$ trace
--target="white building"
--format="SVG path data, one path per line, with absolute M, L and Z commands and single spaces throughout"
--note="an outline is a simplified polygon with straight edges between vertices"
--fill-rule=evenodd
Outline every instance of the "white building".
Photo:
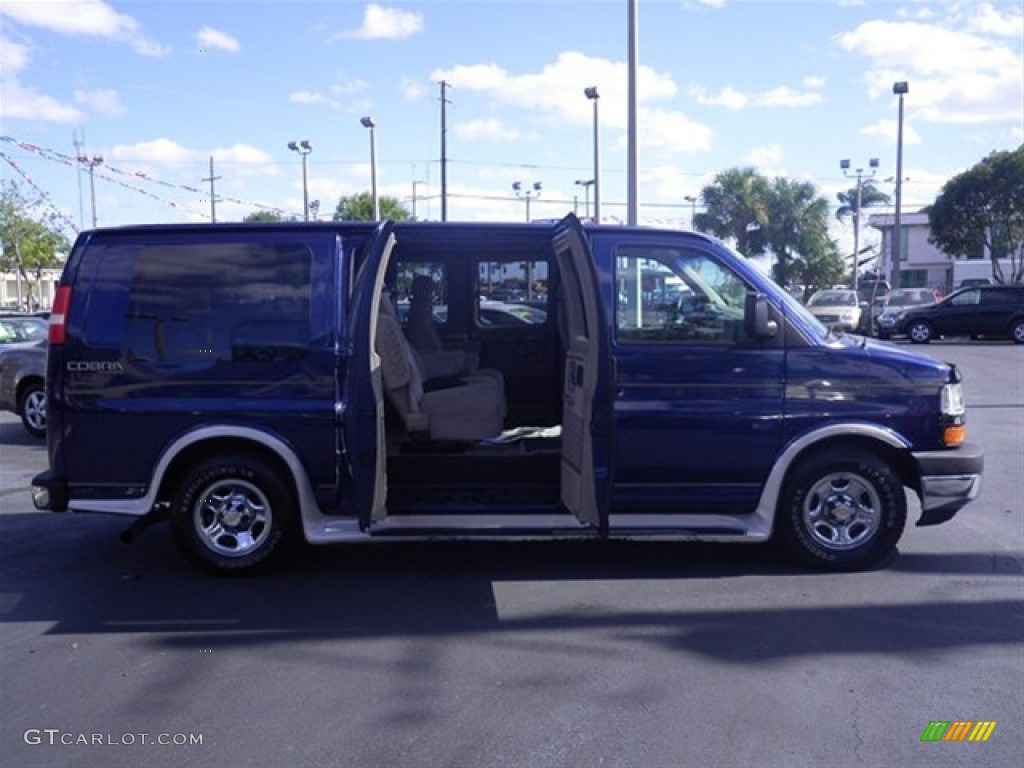
M 987 248 L 966 258 L 954 258 L 929 242 L 930 231 L 927 213 L 905 213 L 901 215 L 902 242 L 899 261 L 900 287 L 924 287 L 935 288 L 945 294 L 960 286 L 964 279 L 992 278 L 992 266 Z M 882 271 L 886 280 L 893 284 L 891 256 L 895 214 L 876 214 L 869 217 L 868 224 L 882 233 L 881 254 Z M 1005 275 L 1010 273 L 1009 259 L 1001 261 Z
M 0 273 L 0 308 L 7 309 L 27 309 L 32 310 L 43 309 L 48 310 L 52 305 L 61 273 L 61 268 L 43 270 L 41 278 L 32 291 L 32 306 L 28 305 L 30 294 L 29 287 L 21 275 L 14 271 Z

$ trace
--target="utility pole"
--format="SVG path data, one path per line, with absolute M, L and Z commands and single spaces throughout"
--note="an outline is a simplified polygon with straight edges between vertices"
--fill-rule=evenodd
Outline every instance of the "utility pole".
M 856 179 L 856 200 L 853 212 L 854 236 L 854 244 L 852 270 L 853 277 L 852 282 L 853 289 L 857 291 L 859 284 L 859 254 L 859 239 L 862 197 L 862 192 L 864 172 L 863 168 L 857 168 L 854 175 Z M 851 164 L 849 159 L 841 159 L 840 164 L 841 169 L 846 177 L 850 177 L 850 170 Z M 879 166 L 879 158 L 871 158 L 869 162 L 870 176 L 874 176 Z
M 94 230 L 97 226 L 97 217 L 95 191 L 94 176 L 94 169 L 103 163 L 103 157 L 99 155 L 94 155 L 90 157 L 83 154 L 77 157 L 78 161 L 86 166 L 89 172 L 91 198 L 92 212 L 92 227 Z
M 216 207 L 215 209 L 216 196 L 214 182 L 222 177 L 214 175 L 214 160 L 213 156 L 210 156 L 209 161 L 209 177 L 202 179 L 205 182 L 209 182 L 210 186 L 210 195 L 211 217 L 213 223 L 216 223 Z
M 441 80 L 440 85 L 441 117 L 441 157 L 440 161 L 441 167 L 441 222 L 447 221 L 447 161 L 446 138 L 446 105 L 449 103 L 446 97 L 446 89 L 451 86 L 447 81 Z
M 76 171 L 78 186 L 79 218 L 79 230 L 84 229 L 84 209 L 82 183 L 81 165 L 76 166 Z M 75 157 L 79 157 L 83 156 L 84 140 L 84 135 L 80 135 L 80 131 L 76 129 L 73 134 L 73 145 L 75 149 Z
M 637 0 L 629 0 L 627 8 L 628 12 L 628 65 L 627 72 L 628 78 L 627 153 L 627 223 L 632 226 L 638 225 L 638 167 L 637 134 L 638 89 L 637 84 L 638 56 L 638 37 Z

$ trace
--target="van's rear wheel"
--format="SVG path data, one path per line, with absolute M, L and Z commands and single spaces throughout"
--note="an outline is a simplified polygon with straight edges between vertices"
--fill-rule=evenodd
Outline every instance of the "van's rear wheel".
M 783 545 L 798 558 L 813 565 L 835 570 L 854 570 L 875 565 L 893 550 L 903 531 L 907 515 L 905 494 L 901 481 L 889 465 L 874 455 L 865 452 L 847 453 L 828 451 L 800 465 L 787 483 L 780 506 L 779 533 Z
M 172 506 L 171 520 L 176 542 L 188 558 L 206 570 L 218 573 L 242 573 L 264 569 L 284 557 L 296 542 L 294 506 L 292 495 L 280 477 L 261 461 L 244 456 L 229 456 L 205 460 L 188 472 L 180 485 Z

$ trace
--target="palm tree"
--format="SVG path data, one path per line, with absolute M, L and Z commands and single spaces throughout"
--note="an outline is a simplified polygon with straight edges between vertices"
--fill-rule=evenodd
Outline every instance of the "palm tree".
M 857 188 L 853 187 L 849 191 L 837 193 L 837 198 L 840 204 L 836 211 L 836 218 L 841 221 L 851 215 L 854 219 L 855 223 L 861 209 L 873 206 L 886 205 L 890 200 L 890 196 L 880 191 L 870 182 L 861 184 L 860 197 L 860 204 L 858 209 Z
M 775 257 L 774 278 L 781 285 L 786 285 L 790 281 L 793 264 L 803 258 L 804 264 L 797 265 L 805 272 L 807 266 L 827 258 L 834 248 L 827 232 L 827 200 L 819 196 L 814 184 L 777 177 L 772 183 L 764 238 Z
M 737 168 L 725 171 L 717 175 L 713 184 L 705 187 L 701 194 L 707 212 L 696 215 L 694 224 L 697 229 L 724 239 L 733 239 L 739 252 L 748 257 L 763 254 L 764 244 L 760 231 L 767 222 L 767 206 L 769 187 L 767 180 L 752 168 Z

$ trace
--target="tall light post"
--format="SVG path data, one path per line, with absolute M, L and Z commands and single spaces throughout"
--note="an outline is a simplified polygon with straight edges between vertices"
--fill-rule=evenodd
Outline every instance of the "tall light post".
M 426 182 L 422 180 L 412 180 L 412 219 L 417 220 L 417 212 L 418 186 L 421 185 L 426 184 Z
M 589 192 L 591 186 L 595 185 L 595 179 L 590 179 L 588 180 L 575 180 L 575 185 L 584 187 L 585 195 L 585 217 L 590 218 L 590 197 Z
M 854 173 L 856 180 L 856 200 L 853 212 L 854 236 L 853 261 L 853 273 L 852 288 L 857 291 L 859 279 L 859 241 L 860 219 L 862 200 L 862 182 L 864 174 L 864 168 L 857 168 Z M 851 177 L 850 171 L 851 163 L 849 159 L 841 159 L 840 166 L 845 177 Z M 870 176 L 874 176 L 879 166 L 879 158 L 871 158 L 869 162 Z
M 91 207 L 92 215 L 92 226 L 95 230 L 97 226 L 97 216 L 94 177 L 94 169 L 103 163 L 103 157 L 99 155 L 85 156 L 87 155 L 80 155 L 77 160 L 88 168 L 90 184 Z
M 375 129 L 376 125 L 371 116 L 365 116 L 360 119 L 361 125 L 369 130 L 370 144 L 371 174 L 371 192 L 373 204 L 373 221 L 380 221 L 380 209 L 377 185 L 377 167 L 375 137 Z
M 695 220 L 698 196 L 687 195 L 683 198 L 691 204 L 691 230 L 697 231 Z
M 587 99 L 592 101 L 593 107 L 593 174 L 594 196 L 594 222 L 599 224 L 601 219 L 600 212 L 600 156 L 599 133 L 599 111 L 598 107 L 599 95 L 597 86 L 584 88 L 584 93 Z
M 897 155 L 895 198 L 895 212 L 893 234 L 891 249 L 891 278 L 890 282 L 893 289 L 900 287 L 900 255 L 902 236 L 901 210 L 902 184 L 903 125 L 904 117 L 904 97 L 909 91 L 908 81 L 898 81 L 893 84 L 893 93 L 898 95 L 898 120 Z
M 288 142 L 287 146 L 291 150 L 299 153 L 302 159 L 303 199 L 303 204 L 304 220 L 308 222 L 309 218 L 308 184 L 307 171 L 307 156 L 311 153 L 312 149 L 310 141 L 306 140 Z
M 513 183 L 512 187 L 517 197 L 525 200 L 526 219 L 527 223 L 531 220 L 530 215 L 530 205 L 532 199 L 537 198 L 541 195 L 542 187 L 541 182 L 534 182 L 531 189 L 524 189 L 522 183 L 517 181 Z

